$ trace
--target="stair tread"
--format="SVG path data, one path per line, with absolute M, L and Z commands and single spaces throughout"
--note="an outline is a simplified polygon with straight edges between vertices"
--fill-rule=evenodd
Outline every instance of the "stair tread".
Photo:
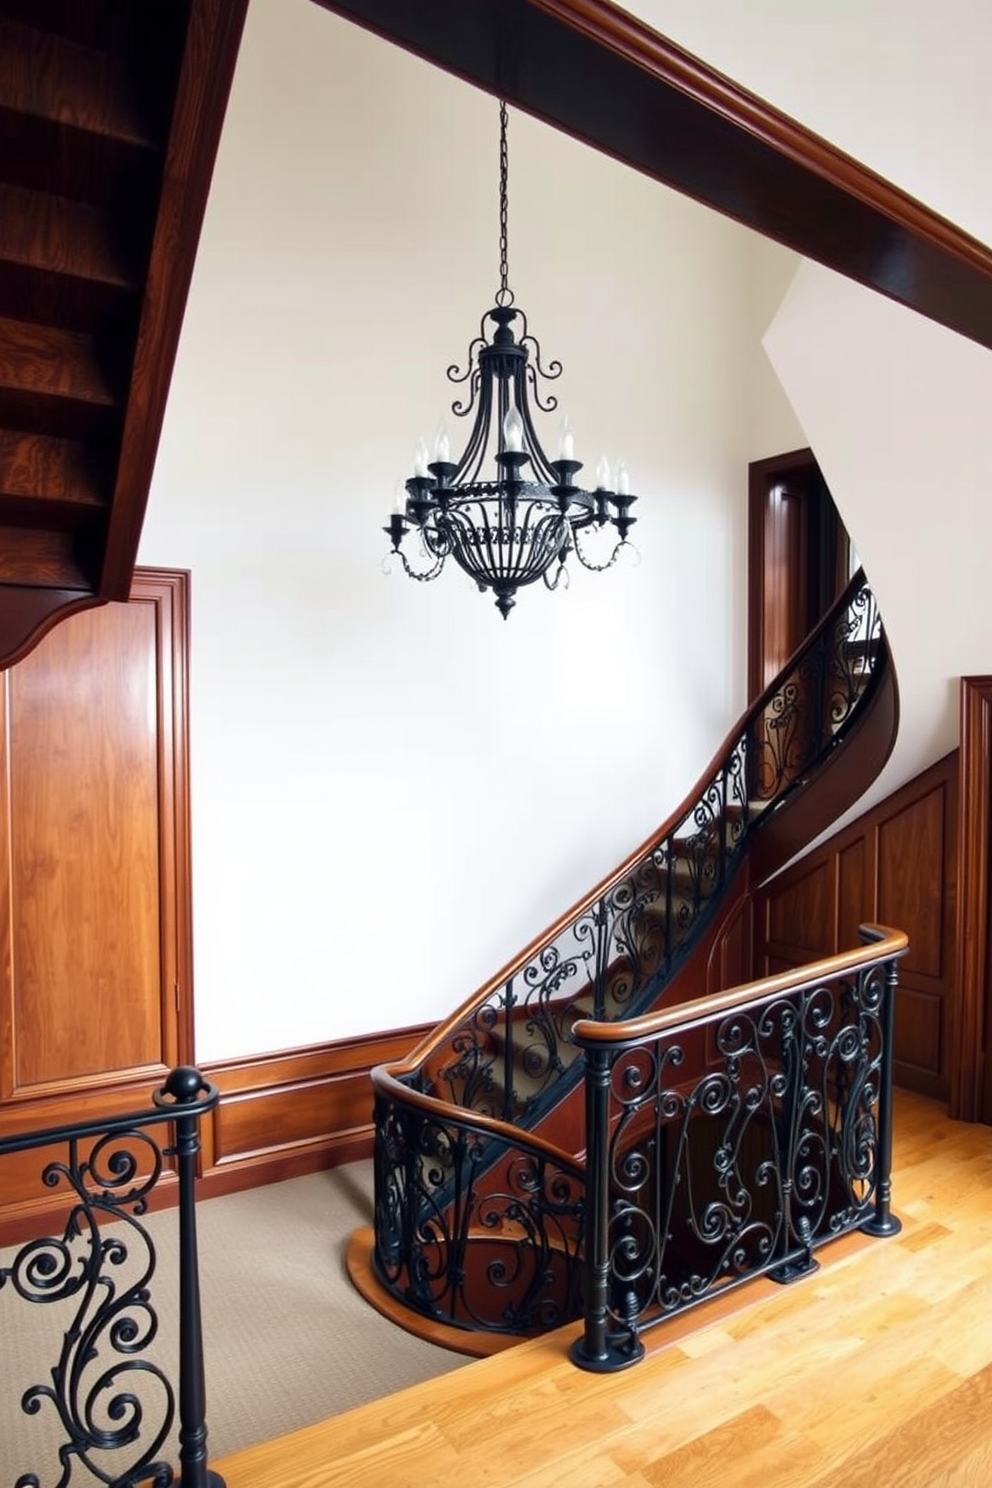
M 2 393 L 8 391 L 35 397 L 64 399 L 107 408 L 118 407 L 118 401 L 100 363 L 94 338 L 82 333 L 0 317 L 0 418 L 2 418 Z
M 92 449 L 83 442 L 0 428 L 0 498 L 14 498 L 24 510 L 34 503 L 47 507 L 60 504 L 81 510 L 103 509 L 110 503 L 105 484 L 105 475 Z
M 45 32 L 8 17 L 0 16 L 0 104 L 17 112 L 150 149 L 158 143 L 147 124 L 132 82 L 133 70 L 127 59 Z
M 0 181 L 0 262 L 14 263 L 52 274 L 73 276 L 128 290 L 136 288 L 135 272 L 114 232 L 108 213 L 95 206 Z

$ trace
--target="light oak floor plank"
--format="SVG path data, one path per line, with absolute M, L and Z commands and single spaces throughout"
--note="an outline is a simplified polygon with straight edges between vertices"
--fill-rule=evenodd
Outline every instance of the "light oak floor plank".
M 517 1347 L 295 1434 L 213 1464 L 231 1488 L 609 1488 L 658 1488 L 988 1488 L 992 1481 L 992 1129 L 951 1123 L 939 1104 L 898 1093 L 893 1204 L 905 1226 L 899 1235 L 880 1241 L 851 1236 L 819 1251 L 821 1270 L 786 1289 L 761 1280 L 646 1335 L 646 1360 L 617 1375 L 594 1375 L 575 1369 L 566 1353 L 577 1327 Z

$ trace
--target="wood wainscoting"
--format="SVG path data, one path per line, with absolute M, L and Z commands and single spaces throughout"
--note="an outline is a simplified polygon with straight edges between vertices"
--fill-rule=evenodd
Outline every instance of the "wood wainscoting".
M 895 1078 L 900 1086 L 937 1099 L 949 1098 L 952 1060 L 952 1008 L 955 980 L 957 849 L 958 754 L 955 750 L 762 888 L 755 896 L 755 976 L 773 974 L 857 944 L 858 924 L 871 920 L 907 931 L 911 949 L 900 963 L 896 1013 Z
M 282 1180 L 372 1155 L 373 1142 L 371 1069 L 378 1064 L 404 1059 L 434 1024 L 428 1024 L 235 1060 L 202 1064 L 203 1074 L 221 1089 L 221 1101 L 204 1123 L 200 1197 L 208 1197 Z

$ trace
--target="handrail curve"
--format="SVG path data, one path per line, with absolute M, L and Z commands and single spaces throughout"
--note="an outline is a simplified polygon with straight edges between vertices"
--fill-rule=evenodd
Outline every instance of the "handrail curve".
M 373 1068 L 370 1076 L 377 1096 L 398 1101 L 411 1108 L 466 1130 L 477 1131 L 512 1144 L 521 1151 L 555 1162 L 565 1171 L 581 1181 L 584 1175 L 583 1164 L 563 1148 L 513 1124 L 475 1111 L 469 1111 L 410 1088 L 394 1075 L 391 1066 L 381 1065 Z
M 618 1048 L 663 1035 L 673 1030 L 688 1031 L 724 1015 L 745 1011 L 771 997 L 807 990 L 822 982 L 902 957 L 909 948 L 908 935 L 903 931 L 882 925 L 864 924 L 858 928 L 864 944 L 851 950 L 810 962 L 784 972 L 733 987 L 707 997 L 686 1001 L 636 1019 L 610 1022 L 581 1019 L 573 1027 L 573 1037 L 583 1048 L 605 1043 Z

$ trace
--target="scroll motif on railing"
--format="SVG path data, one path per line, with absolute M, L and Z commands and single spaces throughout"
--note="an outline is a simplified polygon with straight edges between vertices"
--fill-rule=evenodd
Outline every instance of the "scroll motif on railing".
M 65 1488 L 75 1480 L 127 1488 L 145 1484 L 168 1488 L 181 1477 L 182 1488 L 223 1488 L 223 1479 L 208 1470 L 202 1345 L 194 1210 L 195 1164 L 200 1145 L 198 1121 L 218 1101 L 218 1091 L 189 1065 L 173 1070 L 147 1110 L 101 1122 L 93 1120 L 40 1132 L 0 1137 L 0 1182 L 14 1153 L 37 1155 L 41 1185 L 55 1196 L 64 1196 L 67 1216 L 61 1233 L 28 1240 L 0 1263 L 0 1351 L 3 1385 L 18 1390 L 23 1417 L 11 1421 L 3 1443 L 4 1484 L 16 1488 Z M 178 1276 L 156 1276 L 156 1250 L 144 1219 L 168 1157 L 174 1162 L 179 1214 Z M 23 1301 L 41 1307 L 30 1330 L 33 1351 L 24 1371 L 46 1370 L 48 1378 L 16 1381 L 14 1361 L 2 1355 L 14 1332 L 8 1308 Z M 179 1322 L 178 1359 L 162 1355 L 159 1323 L 167 1308 Z M 179 1474 L 163 1454 L 177 1423 Z M 171 1144 L 166 1147 L 152 1135 L 158 1125 Z
M 21 1407 L 30 1416 L 49 1409 L 58 1417 L 65 1443 L 59 1447 L 60 1471 L 49 1480 L 60 1485 L 69 1482 L 74 1458 L 101 1483 L 150 1478 L 157 1484 L 170 1484 L 173 1469 L 155 1458 L 171 1430 L 175 1408 L 174 1388 L 161 1367 L 144 1355 L 158 1333 L 158 1319 L 150 1301 L 149 1282 L 155 1267 L 155 1251 L 148 1233 L 136 1219 L 161 1173 L 160 1148 L 144 1132 L 132 1131 L 99 1140 L 81 1161 L 76 1142 L 71 1143 L 68 1161 L 48 1163 L 41 1178 L 48 1188 L 67 1184 L 76 1196 L 63 1235 L 34 1240 L 22 1246 L 9 1266 L 0 1268 L 0 1289 L 8 1286 L 24 1300 L 44 1304 L 70 1304 L 73 1310 L 49 1384 L 38 1383 L 25 1390 Z M 16 1479 L 16 1488 L 35 1488 L 46 1480 L 27 1472 Z M 116 1227 L 106 1234 L 100 1226 L 111 1223 Z
M 543 1153 L 518 1149 L 498 1137 L 484 1136 L 459 1123 L 443 1121 L 416 1107 L 399 1106 L 380 1097 L 377 1102 L 375 1261 L 382 1282 L 419 1312 L 451 1325 L 526 1336 L 560 1325 L 580 1315 L 579 1286 L 584 1189 L 580 1171 L 557 1163 Z
M 682 1066 L 699 1068 L 700 1051 L 683 1038 L 640 1045 L 614 1055 L 609 1082 L 609 1325 L 614 1334 L 632 1333 L 724 1285 L 764 1272 L 787 1274 L 809 1267 L 812 1250 L 824 1240 L 858 1226 L 867 1216 L 875 1195 L 877 1134 L 876 1115 L 882 1055 L 883 973 L 877 968 L 852 978 L 781 997 L 753 1011 L 735 1012 L 713 1028 L 708 1072 L 684 1085 L 679 1077 Z

